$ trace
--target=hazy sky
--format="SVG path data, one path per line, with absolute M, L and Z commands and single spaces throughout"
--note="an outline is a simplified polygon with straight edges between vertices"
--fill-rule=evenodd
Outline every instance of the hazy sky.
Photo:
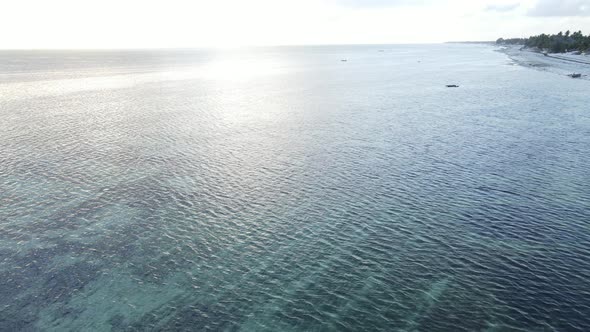
M 518 37 L 545 32 L 552 33 L 569 29 L 590 33 L 590 0 L 403 0 L 161 0 L 8 0 L 0 2 L 0 48 L 124 48 L 147 47 L 205 47 L 214 46 L 371 43 L 420 43 L 465 40 L 494 40 L 499 37 Z

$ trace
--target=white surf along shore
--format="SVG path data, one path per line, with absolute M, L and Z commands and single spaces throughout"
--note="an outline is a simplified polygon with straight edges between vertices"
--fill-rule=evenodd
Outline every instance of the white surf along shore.
M 512 45 L 510 46 L 502 46 L 498 51 L 504 53 L 517 64 L 537 70 L 544 71 L 566 76 L 575 73 L 579 73 L 583 76 L 575 79 L 590 80 L 590 55 L 584 54 L 575 54 L 574 52 L 566 53 L 550 53 L 546 55 L 524 48 L 519 45 Z

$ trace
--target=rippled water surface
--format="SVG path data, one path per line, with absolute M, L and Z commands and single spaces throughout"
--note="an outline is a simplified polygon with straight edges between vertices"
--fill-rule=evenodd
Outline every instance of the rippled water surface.
M 110 51 L 0 52 L 0 331 L 176 330 L 199 331 L 397 331 L 588 331 L 590 325 L 590 86 L 587 82 L 519 67 L 489 46 L 433 45 L 425 46 L 293 47 L 216 51 Z M 447 89 L 444 84 L 458 84 L 461 88 Z

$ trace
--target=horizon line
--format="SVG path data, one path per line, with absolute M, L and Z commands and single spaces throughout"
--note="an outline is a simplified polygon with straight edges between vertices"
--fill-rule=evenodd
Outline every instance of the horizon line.
M 139 50 L 218 50 L 231 49 L 254 48 L 277 47 L 310 47 L 333 46 L 381 46 L 404 45 L 434 45 L 454 43 L 491 43 L 496 41 L 488 41 L 450 40 L 452 41 L 432 42 L 421 42 L 377 43 L 332 43 L 288 44 L 259 44 L 227 46 L 173 46 L 169 47 L 165 46 L 117 47 L 49 47 L 13 48 L 0 48 L 0 52 L 7 51 L 97 51 L 120 50 L 128 51 Z

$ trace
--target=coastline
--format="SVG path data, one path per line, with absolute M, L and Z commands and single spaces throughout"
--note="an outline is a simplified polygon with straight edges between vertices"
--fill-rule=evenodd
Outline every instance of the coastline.
M 501 46 L 497 51 L 506 54 L 515 64 L 540 71 L 544 71 L 563 76 L 569 75 L 573 73 L 580 73 L 583 75 L 578 80 L 590 80 L 590 55 L 581 55 L 570 53 L 564 53 L 550 54 L 546 56 L 542 53 L 524 49 L 523 50 L 521 45 Z

